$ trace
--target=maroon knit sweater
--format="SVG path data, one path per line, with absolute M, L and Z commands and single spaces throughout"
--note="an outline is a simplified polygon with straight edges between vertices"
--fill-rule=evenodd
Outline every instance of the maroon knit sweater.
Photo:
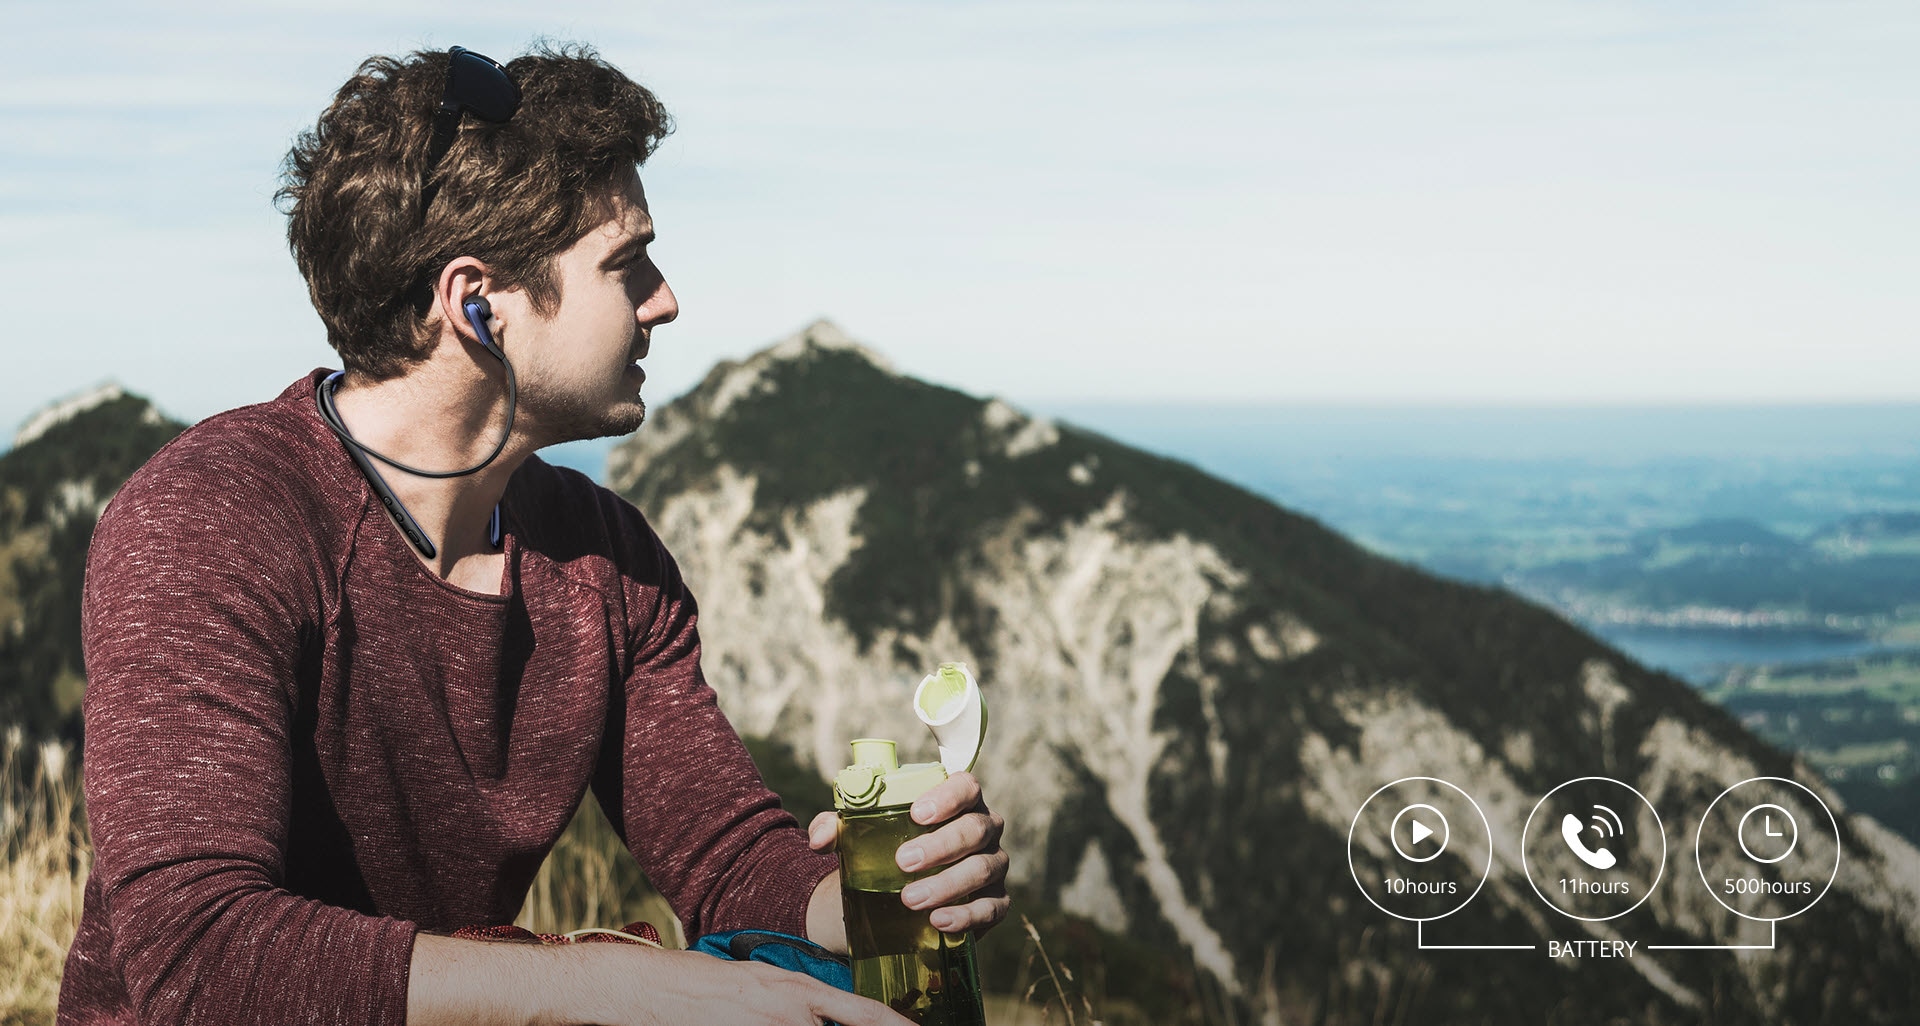
M 60 996 L 59 1023 L 403 1024 L 414 932 L 511 922 L 543 860 L 589 788 L 651 881 L 681 917 L 688 935 L 751 926 L 804 935 L 807 901 L 836 858 L 809 851 L 804 834 L 763 782 L 700 672 L 695 605 L 671 557 L 636 508 L 581 475 L 531 458 L 513 475 L 504 498 L 504 595 L 475 594 L 434 577 L 415 557 L 313 405 L 317 370 L 270 402 L 221 413 L 180 435 L 128 481 L 102 515 L 89 554 L 84 595 L 85 795 L 96 856 Z

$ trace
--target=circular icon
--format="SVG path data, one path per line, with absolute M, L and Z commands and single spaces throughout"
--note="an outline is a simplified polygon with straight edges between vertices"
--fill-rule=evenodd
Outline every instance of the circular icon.
M 1395 851 L 1410 862 L 1423 863 L 1437 858 L 1445 849 L 1450 839 L 1450 828 L 1444 814 L 1432 806 L 1424 803 L 1415 803 L 1405 807 L 1395 817 L 1390 830 L 1390 840 Z M 1423 810 L 1439 821 L 1440 829 L 1437 833 L 1428 825 L 1429 817 L 1417 815 L 1410 820 L 1407 833 L 1410 846 L 1416 848 L 1435 837 L 1440 839 L 1431 854 L 1416 856 L 1408 853 L 1400 844 L 1402 819 L 1416 810 Z
M 1667 851 L 1664 829 L 1656 810 L 1636 788 L 1611 777 L 1582 777 L 1559 784 L 1536 803 L 1524 826 L 1520 854 L 1529 883 L 1543 901 L 1570 918 L 1596 922 L 1624 916 L 1645 901 L 1661 880 Z
M 1790 855 L 1798 840 L 1798 826 L 1790 812 L 1778 805 L 1763 803 L 1752 807 L 1741 820 L 1736 832 L 1742 851 L 1753 861 L 1764 864 L 1776 864 Z M 1780 853 L 1771 857 L 1764 857 L 1755 853 L 1748 843 L 1749 824 L 1756 813 L 1763 813 L 1754 846 L 1766 850 L 1781 848 Z M 1775 830 L 1776 815 L 1782 822 L 1784 830 Z M 1784 837 L 1784 844 L 1779 842 Z
M 1371 794 L 1356 812 L 1349 834 L 1348 855 L 1352 875 L 1367 900 L 1391 916 L 1411 921 L 1429 921 L 1454 913 L 1471 901 L 1486 880 L 1492 865 L 1491 833 L 1484 815 L 1472 797 L 1450 782 L 1429 777 L 1408 777 L 1388 783 Z
M 1717 796 L 1703 814 L 1695 839 L 1695 854 L 1702 881 L 1719 904 L 1743 918 L 1777 922 L 1803 913 L 1823 897 L 1838 874 L 1840 843 L 1837 822 L 1823 800 L 1809 788 L 1793 780 L 1776 777 L 1757 777 L 1739 782 Z

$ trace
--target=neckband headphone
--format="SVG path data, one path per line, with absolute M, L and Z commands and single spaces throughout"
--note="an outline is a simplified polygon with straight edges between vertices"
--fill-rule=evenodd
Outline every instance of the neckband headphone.
M 427 559 L 435 558 L 437 549 L 397 497 L 372 462 L 377 460 L 403 472 L 425 478 L 446 479 L 470 475 L 484 469 L 498 457 L 511 435 L 517 403 L 517 382 L 512 364 L 493 337 L 486 323 L 492 316 L 490 304 L 484 297 L 476 295 L 462 300 L 462 308 L 482 348 L 502 363 L 506 373 L 508 406 L 506 427 L 492 451 L 476 464 L 458 471 L 428 471 L 407 465 L 378 452 L 354 439 L 337 412 L 333 398 L 345 374 L 345 370 L 332 372 L 316 386 L 316 403 L 323 420 L 346 447 L 372 489 L 413 547 Z M 503 541 L 500 508 L 496 502 L 488 527 L 489 542 L 498 549 Z

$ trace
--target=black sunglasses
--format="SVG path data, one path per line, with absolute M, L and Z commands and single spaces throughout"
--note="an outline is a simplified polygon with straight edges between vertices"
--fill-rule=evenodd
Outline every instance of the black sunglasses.
M 503 66 L 483 55 L 455 45 L 449 51 L 449 71 L 443 98 L 434 118 L 432 135 L 422 178 L 422 211 L 429 209 L 438 187 L 432 181 L 432 174 L 456 137 L 462 116 L 468 112 L 491 123 L 504 123 L 513 117 L 521 101 L 520 89 Z

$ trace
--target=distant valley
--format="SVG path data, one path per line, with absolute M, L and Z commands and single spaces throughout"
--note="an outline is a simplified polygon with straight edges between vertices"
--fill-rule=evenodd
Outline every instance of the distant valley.
M 1766 739 L 1803 755 L 1859 808 L 1920 839 L 1920 407 L 1906 405 L 1688 408 L 1429 408 L 1289 405 L 1058 403 L 1040 408 L 1146 448 L 1189 461 L 1311 515 L 1380 552 L 1456 579 L 1501 586 L 1550 607 L 1644 663 L 1693 683 Z

